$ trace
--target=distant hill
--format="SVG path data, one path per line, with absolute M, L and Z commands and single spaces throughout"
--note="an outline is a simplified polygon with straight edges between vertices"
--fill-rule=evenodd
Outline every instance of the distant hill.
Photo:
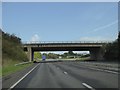
M 27 56 L 23 50 L 22 46 L 21 39 L 13 34 L 11 35 L 2 31 L 2 61 L 3 65 L 9 62 L 10 61 L 18 61 L 19 62 L 28 61 L 28 60 Z

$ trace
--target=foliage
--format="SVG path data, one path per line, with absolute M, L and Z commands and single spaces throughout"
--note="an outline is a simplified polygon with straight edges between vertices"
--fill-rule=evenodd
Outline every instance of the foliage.
M 73 51 L 69 51 L 61 55 L 63 58 L 67 58 L 67 56 L 75 56 L 78 57 L 76 56 L 81 57 L 89 57 L 91 55 L 89 54 L 76 53 L 73 53 Z
M 6 33 L 1 30 L 0 30 L 2 34 L 2 47 L 1 45 L 2 49 L 2 75 L 5 76 L 9 74 L 13 73 L 22 69 L 31 65 L 31 63 L 23 65 L 15 66 L 15 64 L 25 61 L 29 61 L 28 60 L 27 56 L 23 50 L 21 40 L 19 37 L 15 36 L 15 34 L 9 35 L 11 34 Z
M 104 57 L 106 60 L 118 60 L 118 58 L 119 54 L 118 56 L 120 49 L 120 33 L 119 31 L 118 38 L 118 39 L 111 43 L 106 44 L 105 48 L 105 52 Z
M 57 59 L 59 56 L 59 54 L 52 53 L 48 53 L 47 55 L 47 53 L 43 53 L 43 55 L 45 55 L 47 59 Z
M 21 39 L 19 37 L 15 36 L 15 34 L 10 35 L 9 33 L 4 33 L 2 30 L 2 36 L 3 38 L 13 42 L 15 43 L 19 43 L 20 44 L 21 43 Z
M 120 60 L 120 32 L 119 30 L 118 39 L 118 60 Z
M 58 58 L 58 55 L 53 53 L 48 53 L 47 56 L 47 58 L 54 59 Z
M 34 59 L 36 60 L 37 59 L 41 59 L 42 56 L 40 52 L 34 52 Z
M 68 55 L 74 55 L 73 51 L 68 51 Z
M 17 38 L 14 34 L 11 35 L 7 33 L 4 33 L 2 30 L 2 55 L 3 59 L 2 57 L 3 62 L 2 60 L 3 65 L 5 65 L 5 63 L 9 62 L 6 60 L 18 61 L 22 61 L 20 62 L 27 61 L 28 61 L 27 55 L 25 54 L 22 47 L 21 40 L 18 36 Z

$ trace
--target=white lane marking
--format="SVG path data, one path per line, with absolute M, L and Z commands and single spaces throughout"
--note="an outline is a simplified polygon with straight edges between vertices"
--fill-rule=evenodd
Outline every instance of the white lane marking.
M 67 72 L 63 72 L 65 74 L 69 74 Z
M 104 71 L 117 74 L 119 73 L 117 72 L 107 70 L 104 70 Z
M 103 70 L 101 69 L 89 68 L 95 70 L 108 72 L 111 73 L 118 74 L 118 72 L 107 70 Z
M 94 88 L 89 85 L 85 83 L 82 83 L 83 85 L 84 86 L 91 90 L 96 90 Z
M 13 88 L 20 82 L 33 71 L 39 64 L 37 65 L 33 68 L 26 74 L 14 84 L 7 90 L 11 90 Z

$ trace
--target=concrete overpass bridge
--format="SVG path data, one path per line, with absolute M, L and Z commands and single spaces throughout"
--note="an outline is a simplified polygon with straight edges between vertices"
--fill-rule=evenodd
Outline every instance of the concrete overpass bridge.
M 51 41 L 47 42 L 41 41 L 43 42 L 28 42 L 23 44 L 24 50 L 25 51 L 27 51 L 27 55 L 29 59 L 29 61 L 33 61 L 34 53 L 36 51 L 89 51 L 90 53 L 90 58 L 93 60 L 102 60 L 103 58 L 104 51 L 103 53 L 102 49 L 102 46 L 106 43 L 104 42 L 92 42 L 88 41 L 90 42 L 86 41 L 88 42 L 83 41 L 85 42 L 77 41 L 63 41 L 59 42 L 61 41 L 56 42 L 58 41 L 53 42 Z

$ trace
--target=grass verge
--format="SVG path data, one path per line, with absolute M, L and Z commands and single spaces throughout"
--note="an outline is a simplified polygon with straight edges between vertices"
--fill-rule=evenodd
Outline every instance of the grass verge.
M 15 61 L 13 62 L 12 60 L 10 64 L 9 62 L 9 64 L 2 67 L 2 76 L 6 76 L 10 74 L 14 73 L 21 70 L 30 66 L 33 64 L 32 62 L 30 63 L 19 65 L 16 66 L 14 65 L 21 62 L 17 62 Z

